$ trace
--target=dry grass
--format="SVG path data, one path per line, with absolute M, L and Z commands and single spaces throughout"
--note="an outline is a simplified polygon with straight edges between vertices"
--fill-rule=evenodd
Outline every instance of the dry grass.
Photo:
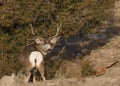
M 55 59 L 57 60 L 52 60 L 46 63 L 46 73 L 47 79 L 52 80 L 50 79 L 59 78 L 75 78 L 79 80 L 80 80 L 84 77 L 89 76 L 96 75 L 96 74 L 95 70 L 94 72 L 90 64 L 89 63 L 89 62 L 84 61 L 86 60 L 75 58 L 77 59 L 67 60 L 61 60 Z
M 57 71 L 55 77 L 60 78 L 60 77 L 69 78 L 74 78 L 81 79 L 81 73 L 82 69 L 81 62 L 80 60 L 76 60 L 72 61 L 63 61 L 60 67 Z
M 119 83 L 120 77 L 119 78 L 120 72 L 120 68 L 118 68 L 120 67 L 116 68 L 108 72 L 106 75 L 97 77 L 90 77 L 84 78 L 84 82 L 81 80 L 79 80 L 75 78 L 66 78 L 68 79 L 64 78 L 60 78 L 56 79 L 48 80 L 45 82 L 41 81 L 33 83 L 27 83 L 23 82 L 19 77 L 19 80 L 17 76 L 4 76 L 0 81 L 0 86 L 98 86 L 96 85 L 101 86 L 120 86 L 120 81 Z

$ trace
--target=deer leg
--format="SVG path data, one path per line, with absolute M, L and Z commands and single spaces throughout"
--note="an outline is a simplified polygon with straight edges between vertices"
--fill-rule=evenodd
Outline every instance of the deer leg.
M 25 82 L 29 82 L 31 74 L 31 72 L 26 72 Z
M 40 73 L 43 80 L 44 81 L 46 81 L 46 79 L 44 75 L 44 64 L 42 63 L 39 68 L 40 69 L 38 69 Z
M 33 82 L 36 82 L 36 76 L 34 71 L 33 74 Z
M 37 78 L 33 77 L 33 82 L 36 82 L 36 79 Z
M 23 68 L 25 72 L 25 82 L 29 82 L 31 75 L 31 71 L 32 67 L 30 65 L 29 67 L 27 66 L 24 68 Z

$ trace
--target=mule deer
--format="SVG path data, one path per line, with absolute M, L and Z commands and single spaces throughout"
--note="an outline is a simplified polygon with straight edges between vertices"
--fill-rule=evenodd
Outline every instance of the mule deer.
M 57 30 L 56 34 L 52 37 L 51 37 L 47 40 L 44 39 L 39 37 L 35 37 L 34 32 L 32 26 L 33 25 L 29 25 L 31 26 L 32 37 L 35 43 L 36 44 L 32 44 L 25 47 L 22 52 L 20 57 L 20 61 L 22 65 L 22 70 L 25 74 L 26 76 L 25 81 L 28 82 L 29 82 L 31 74 L 32 74 L 32 70 L 37 69 L 40 73 L 43 80 L 44 82 L 46 79 L 44 75 L 44 70 L 45 72 L 44 67 L 44 57 L 47 53 L 48 54 L 49 51 L 52 50 L 61 37 L 62 36 L 58 33 L 62 32 L 60 30 L 60 28 L 57 28 Z M 33 76 L 34 81 L 35 80 L 35 76 Z

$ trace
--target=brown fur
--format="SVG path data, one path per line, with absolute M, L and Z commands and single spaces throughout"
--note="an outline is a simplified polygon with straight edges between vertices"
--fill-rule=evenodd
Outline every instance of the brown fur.
M 26 80 L 24 81 L 29 82 L 31 74 L 32 68 L 33 70 L 31 63 L 29 61 L 29 56 L 32 51 L 40 51 L 41 53 L 41 49 L 39 48 L 38 50 L 38 46 L 41 47 L 38 45 L 32 45 L 25 47 L 20 56 L 20 59 L 19 59 L 21 63 L 22 67 L 22 71 L 24 72 L 26 76 Z M 39 67 L 36 68 L 40 73 L 42 77 L 43 80 L 45 81 L 46 80 L 44 74 L 44 66 L 43 62 L 42 62 Z M 43 54 L 43 56 L 44 56 L 44 55 Z

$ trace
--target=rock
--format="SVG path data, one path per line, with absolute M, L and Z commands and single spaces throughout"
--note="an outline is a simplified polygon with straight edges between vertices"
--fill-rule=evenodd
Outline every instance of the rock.
M 86 54 L 90 51 L 86 48 L 85 48 L 81 50 L 82 55 L 83 54 Z
M 116 37 L 111 38 L 108 43 L 104 46 L 95 50 L 93 50 L 90 54 L 90 55 L 85 57 L 85 60 L 89 61 L 90 65 L 91 65 L 93 70 L 98 71 L 102 71 L 100 72 L 104 71 L 105 72 L 107 68 L 109 68 L 113 66 L 114 64 L 119 63 L 120 55 L 120 37 L 118 36 L 114 36 Z
M 77 53 L 76 58 L 75 56 L 76 59 L 79 58 L 77 59 L 82 58 L 83 54 L 81 53 Z
M 115 77 L 120 77 L 120 67 L 117 67 L 107 70 L 104 76 L 106 77 L 117 78 Z
M 3 79 L 0 80 L 0 86 L 13 86 L 14 78 L 15 77 L 9 76 L 5 76 L 1 78 Z
M 103 40 L 107 39 L 107 36 L 104 34 L 86 34 L 84 35 L 87 39 L 96 40 Z

